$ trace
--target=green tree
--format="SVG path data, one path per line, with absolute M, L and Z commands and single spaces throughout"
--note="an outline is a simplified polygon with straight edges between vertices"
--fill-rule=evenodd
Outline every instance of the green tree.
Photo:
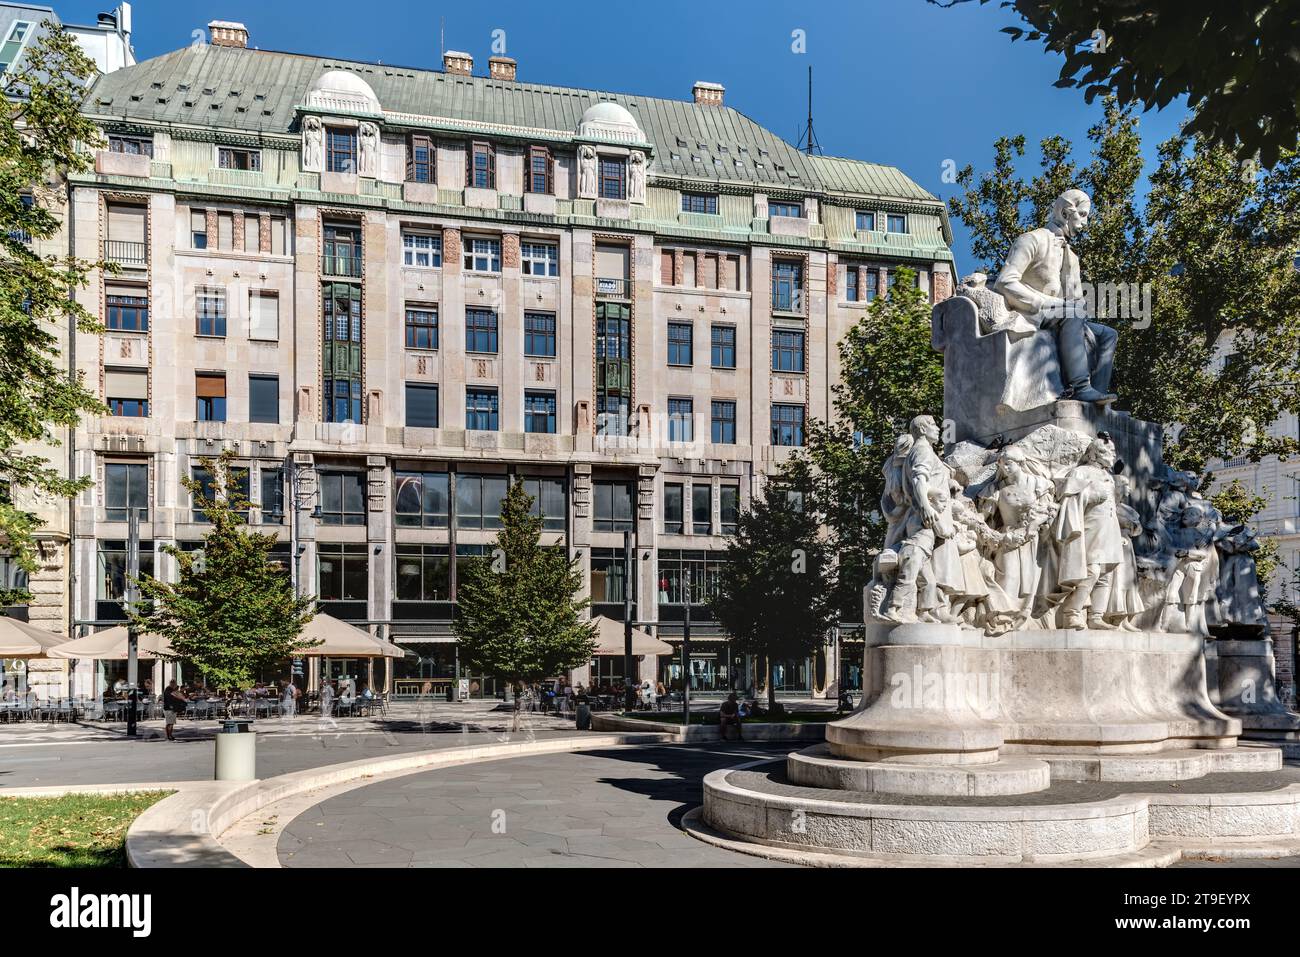
M 1167 424 L 1165 456 L 1175 467 L 1202 470 L 1213 457 L 1285 455 L 1298 450 L 1296 438 L 1269 434 L 1268 428 L 1282 413 L 1300 410 L 1300 364 L 1295 343 L 1300 340 L 1300 274 L 1293 263 L 1300 244 L 1300 160 L 1295 152 L 1285 152 L 1274 167 L 1262 172 L 1202 138 L 1174 137 L 1161 145 L 1144 210 L 1134 195 L 1142 170 L 1136 119 L 1109 99 L 1102 120 L 1090 130 L 1091 160 L 1075 174 L 1075 183 L 1093 196 L 1093 219 L 1078 248 L 1083 276 L 1092 283 L 1150 284 L 1150 321 L 1112 320 L 1120 335 L 1112 388 L 1135 417 Z M 1016 172 L 1016 160 L 1023 155 L 1023 137 L 995 140 L 993 167 L 979 178 L 969 165 L 958 174 L 962 195 L 949 199 L 950 211 L 973 231 L 972 248 L 990 274 L 996 272 L 1016 234 L 1045 224 L 1049 203 L 1065 182 L 1059 140 L 1045 141 L 1039 173 L 1026 181 Z
M 720 572 L 717 595 L 710 601 L 712 611 L 731 637 L 734 650 L 766 658 L 769 706 L 776 707 L 773 665 L 777 659 L 803 657 L 815 653 L 838 620 L 835 549 L 823 530 L 828 518 L 820 507 L 821 494 L 806 472 L 791 477 L 777 476 L 770 479 L 764 495 L 739 515 L 736 534 L 729 540 Z
M 62 363 L 57 330 L 99 331 L 99 323 L 71 297 L 72 291 L 84 285 L 91 270 L 103 266 L 64 255 L 38 255 L 36 248 L 59 234 L 63 176 L 88 169 L 91 161 L 83 146 L 101 142 L 97 128 L 79 112 L 86 85 L 96 68 L 69 33 L 46 20 L 39 34 L 0 80 L 8 117 L 0 127 L 0 537 L 20 568 L 36 570 L 34 534 L 40 523 L 37 514 L 22 506 L 20 492 L 42 497 L 71 498 L 91 484 L 90 478 L 67 479 L 35 448 L 59 445 L 57 430 L 75 428 L 82 413 L 103 413 L 103 407 L 78 374 L 70 377 Z M 0 590 L 0 605 L 31 599 L 28 593 Z
M 512 482 L 501 508 L 502 525 L 492 557 L 472 559 L 458 568 L 457 611 L 453 626 L 461 659 L 471 667 L 507 682 L 515 693 L 514 728 L 519 728 L 519 696 L 523 683 L 538 681 L 588 662 L 595 647 L 595 625 L 579 617 L 591 599 L 577 597 L 584 583 L 577 559 L 569 560 L 561 547 L 541 546 L 542 519 L 532 514 L 533 500 L 520 481 Z
M 853 326 L 838 344 L 841 378 L 832 388 L 833 417 L 830 422 L 810 422 L 805 448 L 788 460 L 784 478 L 795 487 L 814 487 L 837 561 L 835 608 L 851 622 L 862 616 L 862 589 L 870 578 L 874 556 L 883 543 L 885 527 L 877 508 L 883 491 L 882 463 L 892 450 L 894 439 L 914 417 L 943 407 L 943 359 L 930 345 L 930 305 L 910 269 L 900 268 L 892 291 L 874 301 L 865 317 Z
M 1099 95 L 1115 95 L 1122 106 L 1161 109 L 1183 96 L 1194 113 L 1186 131 L 1247 158 L 1257 155 L 1269 167 L 1300 138 L 1300 58 L 1296 51 L 1296 38 L 1300 33 L 1300 8 L 1294 0 L 1144 0 L 1001 0 L 1000 6 L 1013 8 L 1029 28 L 1010 26 L 1003 29 L 1014 40 L 1041 41 L 1047 50 L 1065 57 L 1056 86 L 1082 89 L 1089 104 Z M 969 0 L 929 0 L 947 8 Z
M 201 555 L 167 545 L 163 550 L 178 563 L 178 582 L 168 583 L 147 575 L 140 580 L 141 603 L 131 616 L 137 628 L 167 637 L 177 658 L 189 661 L 208 683 L 222 689 L 247 689 L 263 671 L 312 647 L 316 642 L 300 639 L 301 631 L 314 615 L 315 598 L 295 596 L 288 571 L 274 562 L 272 554 L 278 536 L 249 530 L 242 514 L 250 505 L 239 489 L 246 472 L 232 466 L 233 452 L 226 450 L 217 459 L 203 458 L 200 465 L 212 476 L 211 498 L 200 482 L 191 478 L 182 480 L 213 527 L 204 537 Z

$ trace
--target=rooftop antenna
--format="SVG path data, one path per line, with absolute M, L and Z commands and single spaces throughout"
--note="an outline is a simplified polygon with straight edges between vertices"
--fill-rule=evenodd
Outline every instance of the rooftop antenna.
M 440 17 L 440 51 L 439 62 L 443 62 L 445 55 L 445 16 Z
M 807 124 L 799 140 L 798 148 L 810 155 L 819 154 L 823 152 L 814 130 L 813 113 L 813 72 L 811 64 L 808 68 L 808 105 Z

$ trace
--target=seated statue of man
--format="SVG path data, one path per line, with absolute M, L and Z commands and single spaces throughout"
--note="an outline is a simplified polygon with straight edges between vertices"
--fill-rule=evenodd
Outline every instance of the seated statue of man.
M 1118 333 L 1114 329 L 1095 321 L 1083 292 L 1078 257 L 1068 243 L 1085 229 L 1091 210 L 1091 198 L 1079 189 L 1068 189 L 1054 201 L 1047 226 L 1020 235 L 1012 245 L 1006 261 L 993 285 L 1010 307 L 1039 329 L 1055 331 L 1062 376 L 1068 388 L 1064 398 L 1102 404 L 1113 401 L 1117 397 L 1108 391 Z

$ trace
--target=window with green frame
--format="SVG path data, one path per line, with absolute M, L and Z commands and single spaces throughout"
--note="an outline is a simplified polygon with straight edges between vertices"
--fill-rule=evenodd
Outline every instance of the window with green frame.
M 322 358 L 323 378 L 322 389 L 324 422 L 363 422 L 362 360 L 363 322 L 361 306 L 361 286 L 350 283 L 325 283 L 322 287 Z

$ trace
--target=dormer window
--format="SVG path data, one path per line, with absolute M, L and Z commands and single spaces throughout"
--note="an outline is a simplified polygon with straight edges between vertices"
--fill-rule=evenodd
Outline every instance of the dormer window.
M 480 141 L 476 141 L 471 144 L 469 173 L 467 179 L 468 185 L 474 188 L 485 189 L 496 189 L 495 150 L 491 143 Z
M 769 215 L 774 217 L 778 216 L 783 217 L 798 218 L 802 218 L 804 214 L 802 204 L 798 202 L 769 202 Z
M 435 183 L 435 148 L 431 137 L 420 134 L 412 134 L 408 141 L 406 173 L 406 181 L 416 183 Z
M 907 217 L 901 214 L 889 214 L 887 218 L 887 232 L 894 233 L 904 234 L 908 232 Z
M 553 193 L 552 156 L 549 148 L 541 146 L 532 146 L 529 151 L 528 164 L 525 188 L 527 192 L 537 194 L 549 194 Z
M 683 212 L 714 215 L 718 214 L 718 194 L 692 193 L 683 193 L 681 207 Z
M 108 140 L 110 152 L 154 157 L 152 137 L 109 135 Z
M 627 164 L 625 159 L 612 157 L 599 157 L 599 197 L 603 199 L 623 200 L 627 199 Z
M 876 220 L 875 213 L 870 211 L 856 211 L 856 223 L 855 227 L 857 231 L 874 231 L 876 227 Z
M 222 169 L 261 171 L 261 150 L 254 150 L 220 147 L 217 151 L 218 157 L 218 167 Z
M 355 130 L 348 128 L 326 127 L 326 171 L 333 173 L 344 173 L 355 174 L 357 170 L 357 135 Z

